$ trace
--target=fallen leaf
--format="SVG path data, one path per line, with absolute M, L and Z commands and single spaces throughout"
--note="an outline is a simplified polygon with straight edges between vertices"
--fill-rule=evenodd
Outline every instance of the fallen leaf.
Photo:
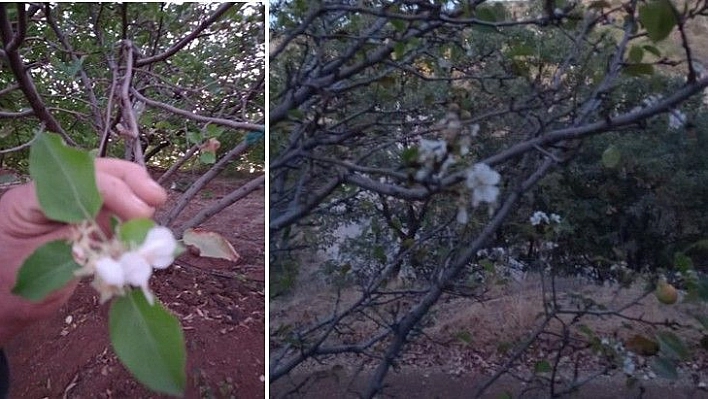
M 195 228 L 186 230 L 183 235 L 183 241 L 185 245 L 196 248 L 200 257 L 208 257 L 228 260 L 234 262 L 238 262 L 241 258 L 230 243 L 223 236 L 218 233 L 199 228 Z

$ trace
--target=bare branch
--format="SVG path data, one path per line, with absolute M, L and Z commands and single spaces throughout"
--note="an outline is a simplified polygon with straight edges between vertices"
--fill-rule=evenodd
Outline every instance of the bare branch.
M 75 141 L 69 137 L 49 111 L 44 103 L 27 71 L 17 48 L 18 42 L 13 42 L 17 36 L 13 35 L 11 25 L 4 4 L 0 4 L 0 30 L 5 47 L 6 57 L 9 65 L 20 87 L 37 117 L 45 124 L 46 129 L 60 134 L 66 142 L 72 145 L 76 145 Z M 13 43 L 14 49 L 8 46 Z
M 220 173 L 224 170 L 229 162 L 236 157 L 244 153 L 251 145 L 246 139 L 238 145 L 222 156 L 211 168 L 192 184 L 188 190 L 181 196 L 177 203 L 161 221 L 162 224 L 167 226 L 171 225 L 195 195 Z
M 150 106 L 168 111 L 195 121 L 215 124 L 239 130 L 244 130 L 242 129 L 264 132 L 265 130 L 265 126 L 261 124 L 257 124 L 244 122 L 238 122 L 231 120 L 220 118 L 202 116 L 185 110 L 180 109 L 170 105 L 149 99 L 133 89 L 132 92 L 136 98 Z
M 163 174 L 159 177 L 157 181 L 159 184 L 163 184 L 170 177 L 196 153 L 199 148 L 199 144 L 193 144 L 188 150 L 180 159 L 176 162 Z
M 141 144 L 139 140 L 139 128 L 133 105 L 130 99 L 131 84 L 133 76 L 133 56 L 134 52 L 132 42 L 128 40 L 123 40 L 123 49 L 125 56 L 125 70 L 120 94 L 122 119 L 125 125 L 118 129 L 118 133 L 124 138 L 126 147 L 126 154 L 132 154 L 133 160 L 142 166 L 145 166 L 144 156 L 143 156 Z
M 210 206 L 201 210 L 201 211 L 178 228 L 174 233 L 179 237 L 181 237 L 185 230 L 191 228 L 195 227 L 203 223 L 213 216 L 220 212 L 227 207 L 231 205 L 263 186 L 265 182 L 265 175 L 263 174 L 253 179 L 230 193 Z
M 34 141 L 38 136 L 34 136 L 29 142 L 23 143 L 17 146 L 7 149 L 2 149 L 0 150 L 0 154 L 4 154 L 13 152 L 21 150 L 30 147 Z
M 18 112 L 12 112 L 0 111 L 0 119 L 17 119 L 33 115 L 34 111 L 30 109 L 27 110 Z
M 217 9 L 211 16 L 204 21 L 192 32 L 168 49 L 162 53 L 149 57 L 136 60 L 135 64 L 138 68 L 152 63 L 165 60 L 173 55 L 183 48 L 198 36 L 203 31 L 216 21 L 234 5 L 234 3 L 224 3 L 217 8 Z
M 103 158 L 106 154 L 108 143 L 111 133 L 111 127 L 110 125 L 111 115 L 113 108 L 113 100 L 118 83 L 118 70 L 113 59 L 108 55 L 108 64 L 112 74 L 111 86 L 110 87 L 105 114 L 103 129 L 99 146 L 98 156 Z
M 24 40 L 26 33 L 26 15 L 24 3 L 16 3 L 17 10 L 18 16 L 18 28 L 16 33 L 12 35 L 12 37 L 8 43 L 5 39 L 5 52 L 13 52 L 17 50 Z M 3 29 L 3 34 L 5 34 L 5 29 Z M 4 12 L 4 6 L 3 9 Z
M 13 84 L 1 90 L 0 91 L 0 97 L 20 88 L 19 84 Z

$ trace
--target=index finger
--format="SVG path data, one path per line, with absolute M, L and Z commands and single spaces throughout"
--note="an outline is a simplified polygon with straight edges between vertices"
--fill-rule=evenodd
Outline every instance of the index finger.
M 101 158 L 96 161 L 97 180 L 101 178 L 99 174 L 103 173 L 110 175 L 124 182 L 132 193 L 149 206 L 156 207 L 164 204 L 167 198 L 167 193 L 158 183 L 154 181 L 145 168 L 135 163 L 123 160 L 110 158 Z M 113 195 L 121 195 L 121 193 L 111 190 L 103 194 L 107 197 Z

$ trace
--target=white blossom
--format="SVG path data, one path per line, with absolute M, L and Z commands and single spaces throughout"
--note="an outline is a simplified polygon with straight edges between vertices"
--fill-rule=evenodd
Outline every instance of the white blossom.
M 687 122 L 687 117 L 682 111 L 674 109 L 669 114 L 669 128 L 675 130 L 681 129 Z
M 457 118 L 452 118 L 448 120 L 447 125 L 447 129 L 453 131 L 457 131 L 461 130 L 462 126 L 461 121 Z
M 542 223 L 549 224 L 552 222 L 557 224 L 561 224 L 561 217 L 553 212 L 549 217 L 545 212 L 541 211 L 536 211 L 529 219 L 530 223 L 534 226 L 536 226 Z
M 478 135 L 480 128 L 479 124 L 472 124 L 470 127 L 470 133 L 472 137 L 476 137 Z
M 105 301 L 114 295 L 124 292 L 124 286 L 139 287 L 143 292 L 148 302 L 152 304 L 154 300 L 148 284 L 153 268 L 162 269 L 170 265 L 174 260 L 174 255 L 177 249 L 177 242 L 169 229 L 161 226 L 156 226 L 149 231 L 144 241 L 138 248 L 124 252 L 117 259 L 107 255 L 99 257 L 95 262 L 96 281 L 94 285 L 101 294 L 101 300 Z
M 447 155 L 447 142 L 443 140 L 431 140 L 421 138 L 420 140 L 418 160 L 424 165 L 416 172 L 416 179 L 420 180 L 424 180 L 433 173 L 433 171 L 437 170 L 439 174 L 444 174 L 449 167 L 450 166 L 455 163 L 455 158 Z
M 549 219 L 545 212 L 540 211 L 536 211 L 531 217 L 530 219 L 530 223 L 534 226 L 536 226 L 542 223 L 546 223 L 547 224 L 549 223 Z
M 468 213 L 466 207 L 462 206 L 459 206 L 457 214 L 456 219 L 458 223 L 463 224 L 467 224 L 469 219 L 468 218 Z
M 433 162 L 437 161 L 438 162 L 443 160 L 447 153 L 447 143 L 443 140 L 433 140 L 425 139 L 421 138 L 419 146 L 419 161 L 424 163 Z
M 140 247 L 137 252 L 145 258 L 149 264 L 158 269 L 163 269 L 169 266 L 174 260 L 174 254 L 177 248 L 177 243 L 170 229 L 163 226 L 156 226 L 149 231 L 144 242 Z
M 662 95 L 650 95 L 649 97 L 645 98 L 642 102 L 644 106 L 644 107 L 648 107 L 652 106 L 656 104 L 662 99 Z
M 477 207 L 482 202 L 495 203 L 499 194 L 499 189 L 497 186 L 501 179 L 499 174 L 487 165 L 483 163 L 478 163 L 468 170 L 466 174 L 466 186 L 472 190 L 472 203 L 473 207 Z
M 460 146 L 459 153 L 462 157 L 463 156 L 469 153 L 470 148 L 471 144 L 471 137 L 466 135 L 459 139 L 459 148 Z
M 96 263 L 96 272 L 103 282 L 109 285 L 117 286 L 121 286 L 125 285 L 125 274 L 121 264 L 117 261 L 109 257 L 105 257 L 99 259 Z
M 631 376 L 634 374 L 635 370 L 635 364 L 632 358 L 628 356 L 626 356 L 623 361 L 623 372 L 627 375 Z

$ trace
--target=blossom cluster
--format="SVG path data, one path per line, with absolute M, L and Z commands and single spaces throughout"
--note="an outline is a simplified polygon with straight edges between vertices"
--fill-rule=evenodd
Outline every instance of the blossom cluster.
M 669 113 L 668 124 L 669 128 L 673 130 L 677 130 L 683 128 L 687 121 L 687 116 L 681 110 L 677 109 L 671 109 Z M 658 104 L 662 97 L 661 95 L 651 95 L 646 98 L 642 100 L 642 105 L 634 107 L 630 112 L 635 112 L 641 110 L 641 109 L 650 107 Z
M 424 166 L 416 172 L 416 178 L 423 181 L 435 171 L 436 171 L 440 174 L 444 174 L 449 166 L 455 163 L 454 157 L 448 155 L 447 148 L 447 142 L 444 140 L 431 140 L 421 138 L 418 151 L 418 161 Z
M 474 208 L 478 207 L 481 203 L 485 202 L 491 205 L 495 204 L 500 192 L 498 186 L 501 180 L 501 175 L 486 164 L 482 163 L 477 163 L 470 168 L 465 172 L 466 178 L 466 186 L 471 192 L 471 203 Z M 464 225 L 468 222 L 467 201 L 463 198 L 458 205 L 457 222 Z M 490 212 L 493 210 L 490 206 Z
M 541 211 L 536 211 L 530 218 L 530 223 L 534 226 L 544 223 L 545 224 L 549 224 L 552 222 L 558 224 L 561 222 L 561 217 L 553 212 L 549 217 L 545 212 Z
M 476 207 L 482 202 L 495 203 L 499 194 L 499 189 L 497 186 L 501 179 L 499 173 L 484 163 L 478 163 L 466 171 L 466 184 L 469 189 L 472 190 L 472 206 Z
M 480 128 L 478 124 L 469 125 L 469 131 L 463 134 L 463 127 L 459 115 L 451 111 L 438 123 L 445 138 L 441 140 L 420 139 L 418 150 L 418 161 L 422 166 L 416 173 L 416 180 L 423 180 L 435 173 L 442 176 L 450 166 L 456 163 L 455 154 L 451 154 L 449 149 L 457 147 L 460 157 L 463 157 L 469 153 L 472 138 L 478 135 Z M 477 163 L 465 171 L 466 185 L 471 193 L 471 197 L 459 196 L 457 221 L 465 225 L 468 221 L 468 214 L 467 209 L 470 203 L 475 209 L 482 203 L 495 204 L 500 191 L 498 186 L 501 180 L 501 175 L 485 163 Z
M 673 130 L 678 130 L 685 126 L 687 120 L 687 116 L 681 111 L 677 109 L 672 109 L 669 114 L 669 128 Z
M 115 237 L 108 239 L 98 239 L 100 235 L 96 227 L 89 224 L 81 224 L 77 229 L 78 233 L 72 248 L 74 259 L 83 267 L 76 272 L 76 276 L 95 276 L 92 285 L 100 294 L 102 303 L 117 295 L 123 295 L 127 286 L 139 287 L 150 304 L 154 303 L 154 299 L 148 285 L 153 269 L 164 269 L 172 263 L 178 250 L 178 244 L 172 233 L 168 228 L 161 226 L 154 226 L 148 232 L 142 244 L 138 245 L 128 245 Z

